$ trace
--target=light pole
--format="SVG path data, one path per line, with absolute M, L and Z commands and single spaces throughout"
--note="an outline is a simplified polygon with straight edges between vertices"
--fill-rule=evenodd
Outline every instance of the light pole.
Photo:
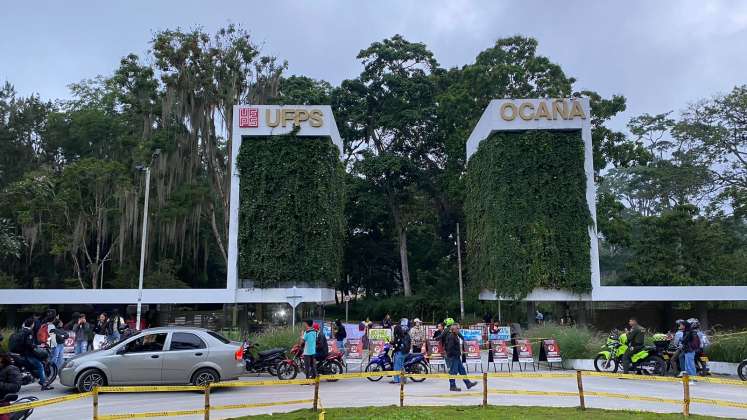
M 141 323 L 142 301 L 144 274 L 144 268 L 146 252 L 147 236 L 148 212 L 150 185 L 150 166 L 160 154 L 160 149 L 156 149 L 152 156 L 151 164 L 148 167 L 138 166 L 138 169 L 145 172 L 145 194 L 143 216 L 143 222 L 141 244 L 141 250 L 139 272 L 138 292 L 136 316 L 136 330 L 140 330 Z
M 464 306 L 463 284 L 462 273 L 461 253 L 460 234 L 460 228 L 459 223 L 456 224 L 457 232 L 457 240 L 458 262 L 458 273 L 459 285 L 460 307 L 460 321 L 464 322 L 465 315 Z

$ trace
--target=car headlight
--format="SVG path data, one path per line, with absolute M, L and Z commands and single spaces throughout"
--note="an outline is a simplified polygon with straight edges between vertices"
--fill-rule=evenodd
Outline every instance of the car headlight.
M 74 368 L 75 366 L 75 360 L 71 359 L 64 363 L 63 368 L 64 369 Z

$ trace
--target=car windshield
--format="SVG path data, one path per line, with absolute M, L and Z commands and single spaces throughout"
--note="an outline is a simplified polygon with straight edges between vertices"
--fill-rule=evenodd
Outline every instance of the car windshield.
M 230 340 L 229 340 L 220 334 L 216 332 L 210 331 L 206 332 L 211 336 L 215 338 L 225 344 L 229 344 L 230 342 Z

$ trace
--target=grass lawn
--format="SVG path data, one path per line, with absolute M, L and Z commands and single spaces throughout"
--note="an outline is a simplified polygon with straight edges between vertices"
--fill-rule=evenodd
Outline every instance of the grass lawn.
M 535 407 L 499 406 L 491 406 L 484 408 L 477 406 L 410 407 L 401 408 L 394 406 L 384 407 L 335 408 L 326 409 L 325 419 L 388 419 L 407 420 L 411 419 L 436 420 L 453 420 L 464 419 L 468 420 L 493 419 L 499 418 L 504 419 L 590 419 L 661 420 L 685 418 L 681 415 L 593 409 L 584 411 L 574 408 Z M 286 413 L 243 417 L 235 419 L 291 420 L 309 420 L 319 418 L 317 414 L 308 409 Z M 714 417 L 696 416 L 691 414 L 690 419 L 709 419 Z

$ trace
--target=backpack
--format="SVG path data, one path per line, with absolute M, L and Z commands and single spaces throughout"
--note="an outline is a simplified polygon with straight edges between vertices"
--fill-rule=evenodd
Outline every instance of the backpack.
M 328 346 L 327 341 L 325 336 L 322 332 L 318 332 L 316 340 L 316 357 L 321 358 L 325 358 L 328 354 Z
M 25 343 L 25 337 L 24 333 L 20 332 L 14 332 L 9 338 L 9 343 L 8 348 L 10 352 L 17 353 L 24 353 L 25 347 L 24 349 Z
M 42 323 L 44 324 L 41 324 L 36 334 L 36 338 L 38 343 L 41 344 L 46 344 L 48 340 L 49 336 L 48 325 L 47 323 Z
M 693 350 L 698 350 L 702 348 L 701 345 L 701 341 L 699 336 L 697 332 L 693 332 L 691 342 L 689 347 Z

